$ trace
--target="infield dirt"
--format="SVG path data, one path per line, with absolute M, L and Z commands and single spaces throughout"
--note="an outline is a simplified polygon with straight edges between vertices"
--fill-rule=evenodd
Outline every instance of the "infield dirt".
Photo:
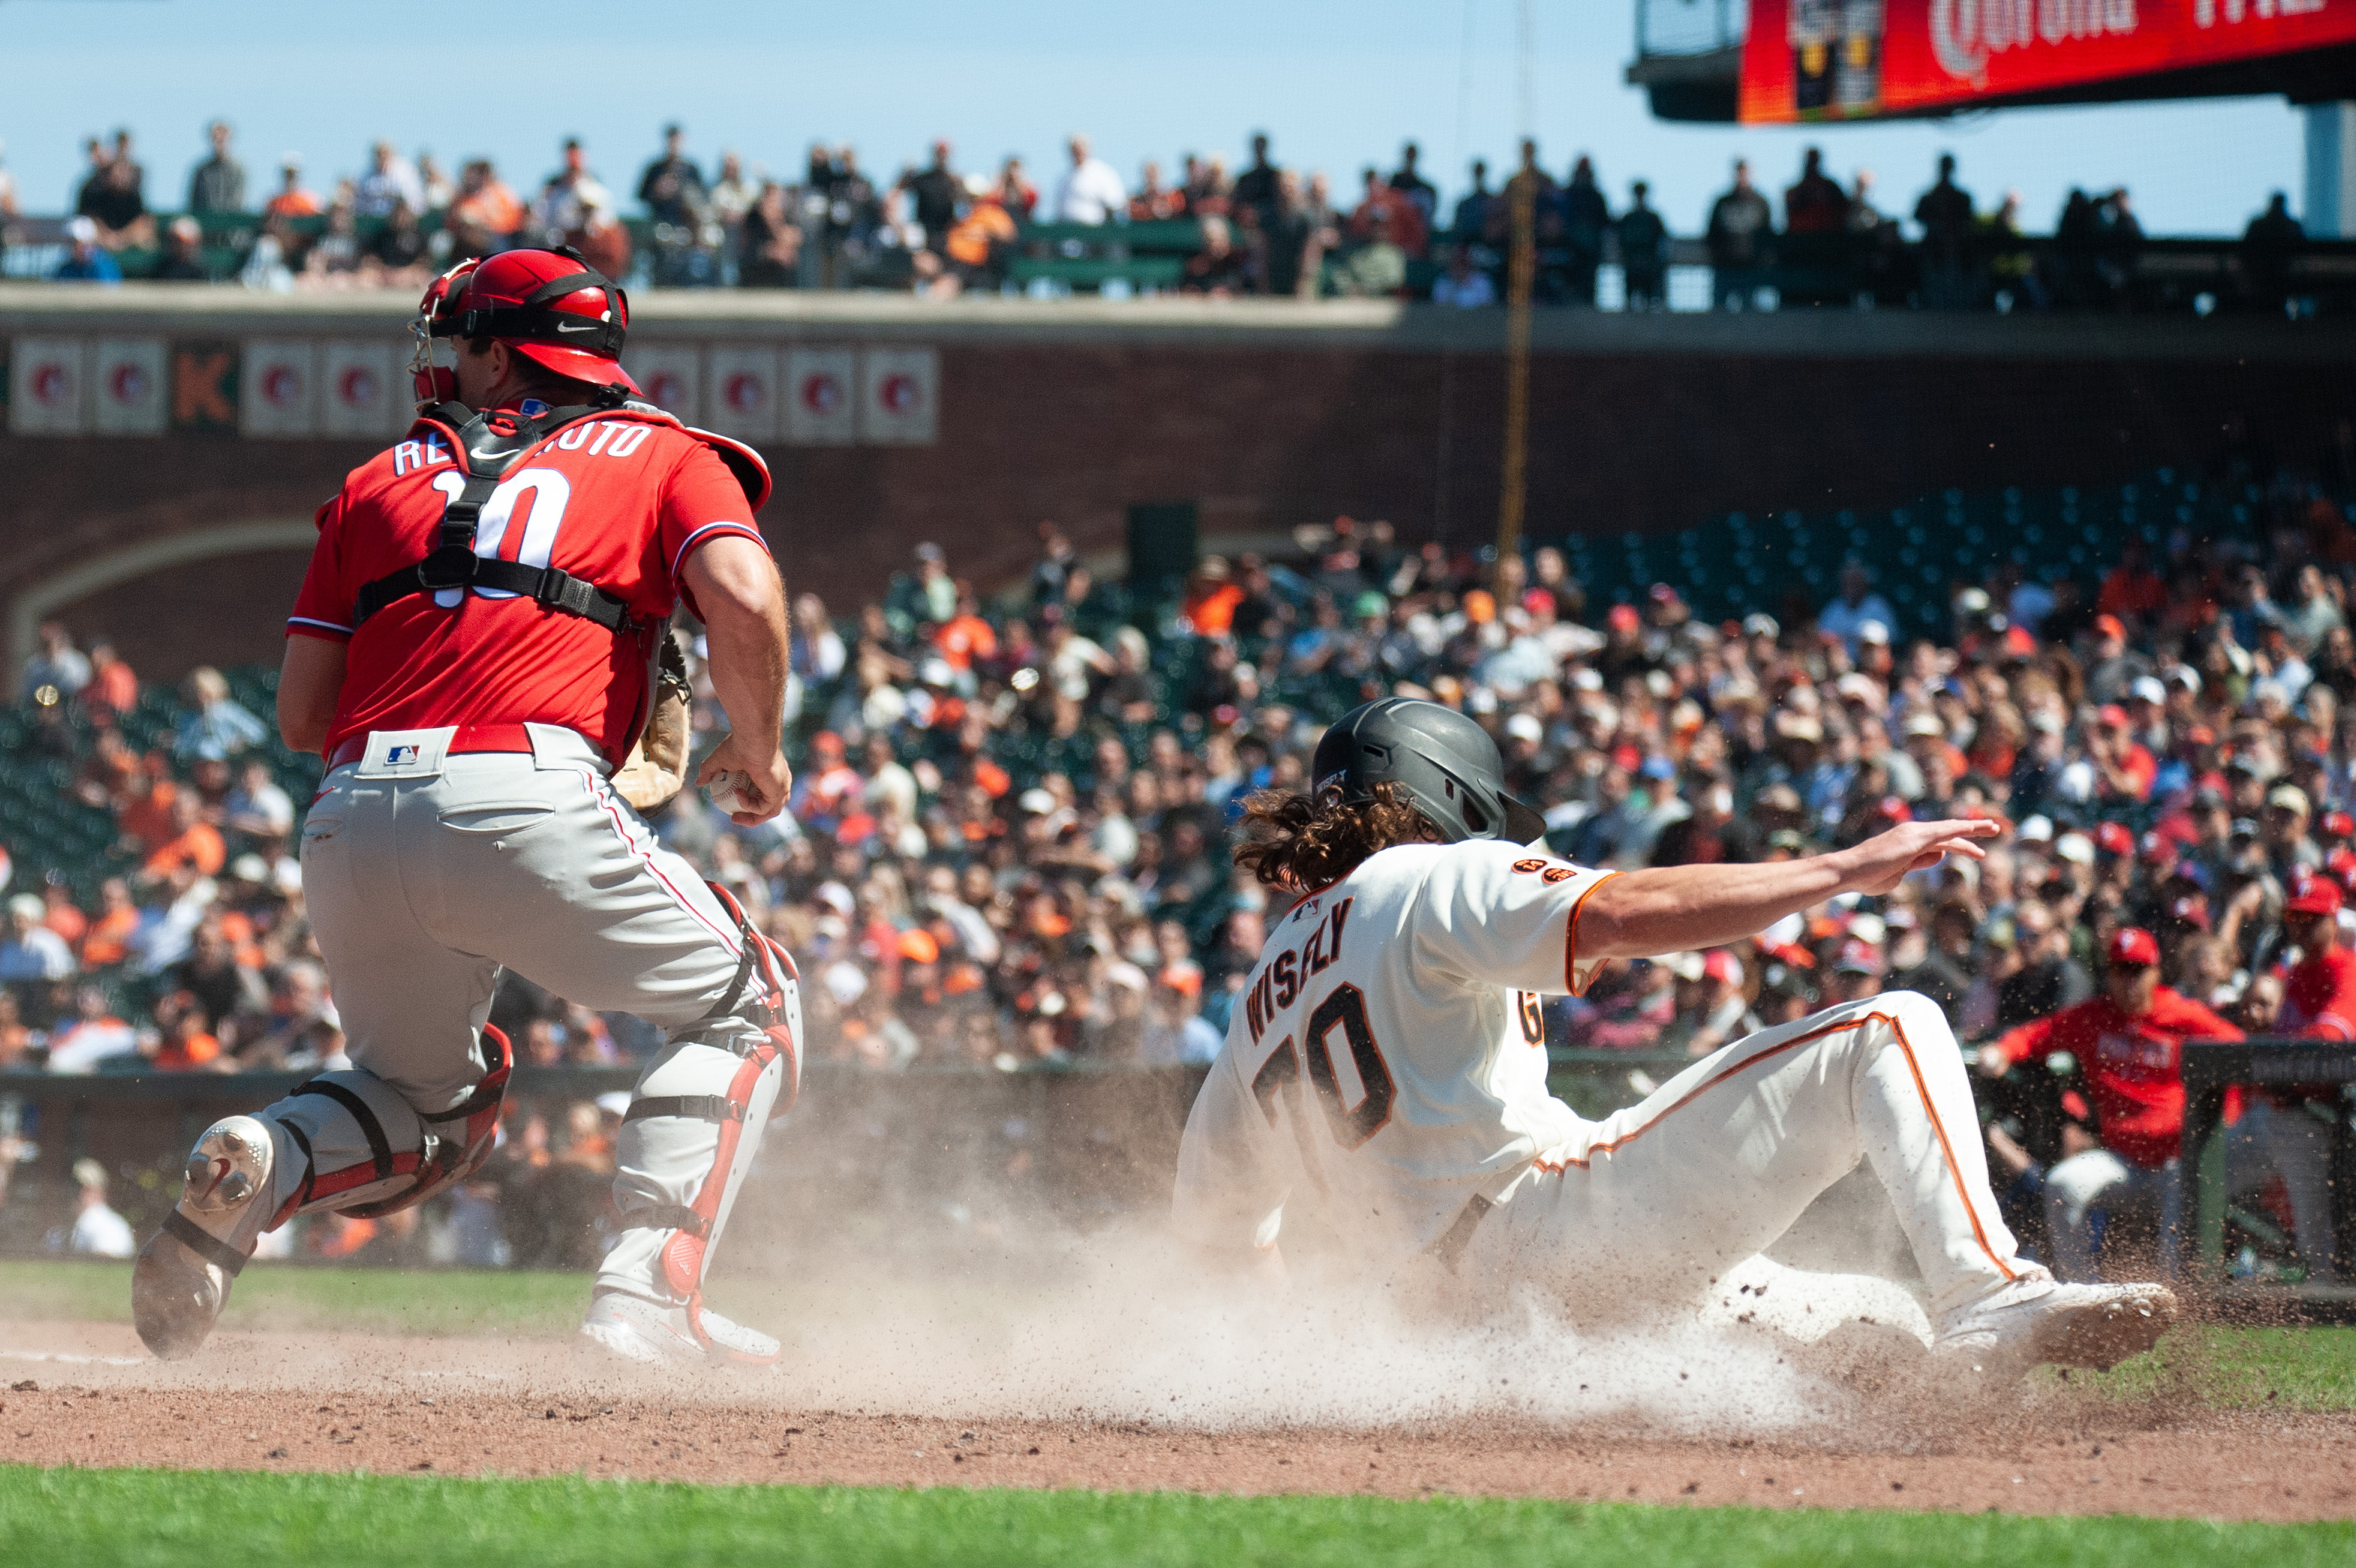
M 2165 1397 L 2130 1406 L 2050 1384 L 1952 1407 L 1943 1424 L 1912 1421 L 1868 1437 L 1827 1424 L 1746 1436 L 1655 1431 L 1631 1415 L 1580 1423 L 1463 1415 L 1373 1425 L 1184 1425 L 1145 1419 L 915 1415 L 815 1407 L 797 1397 L 794 1369 L 675 1380 L 629 1370 L 571 1344 L 551 1341 L 224 1332 L 194 1361 L 157 1364 L 119 1325 L 0 1324 L 0 1461 L 27 1464 L 523 1476 L 559 1474 L 711 1482 L 1177 1489 L 1223 1493 L 1451 1494 L 1768 1506 L 2149 1514 L 2289 1521 L 2356 1516 L 2356 1416 L 2174 1409 Z

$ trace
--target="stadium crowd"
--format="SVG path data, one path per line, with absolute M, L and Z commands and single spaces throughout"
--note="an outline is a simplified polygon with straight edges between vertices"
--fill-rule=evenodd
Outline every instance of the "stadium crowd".
M 2356 866 L 2356 657 L 2345 601 L 2356 555 L 2346 510 L 2312 485 L 2279 479 L 2246 537 L 2133 546 L 2095 581 L 2042 580 L 2010 567 L 1954 587 L 1945 635 L 1912 639 L 1859 563 L 1813 612 L 1708 622 L 1666 582 L 1631 603 L 1591 603 L 1552 546 L 1494 565 L 1344 518 L 1302 534 L 1292 557 L 1203 558 L 1174 601 L 1149 606 L 1091 570 L 1049 524 L 1029 580 L 987 596 L 932 544 L 864 604 L 795 600 L 790 720 L 798 774 L 787 817 L 744 831 L 690 791 L 659 818 L 661 836 L 732 891 L 800 962 L 809 1057 L 883 1072 L 1207 1062 L 1281 900 L 1232 868 L 1228 829 L 1251 789 L 1298 786 L 1321 725 L 1366 697 L 1399 692 L 1461 706 L 1497 735 L 1516 792 L 1546 806 L 1552 845 L 1580 863 L 1623 867 L 1774 859 L 1846 844 L 1921 812 L 1998 816 L 2009 830 L 1983 862 L 1954 862 L 1881 899 L 1837 899 L 1740 945 L 1610 966 L 1584 995 L 1549 1004 L 1550 1044 L 1633 1053 L 1630 1082 L 1757 1028 L 1896 988 L 1929 993 L 1983 1054 L 1999 1165 L 2029 1223 L 2086 1241 L 2083 1195 L 2145 1180 L 2169 1165 L 2183 1103 L 2169 1041 L 2235 1030 L 2356 1037 L 2356 960 L 2340 935 Z M 64 1073 L 309 1069 L 340 1051 L 334 1002 L 305 924 L 296 833 L 303 770 L 216 670 L 188 673 L 170 730 L 144 750 L 123 733 L 142 685 L 117 653 L 51 623 L 20 679 L 34 751 L 71 765 L 75 798 L 113 827 L 106 865 L 17 875 L 0 936 L 0 1068 Z M 628 1064 L 656 1044 L 638 1020 L 592 1014 L 509 975 L 493 1008 L 526 1064 Z M 2283 1095 L 2254 1102 L 2241 1135 L 2274 1148 L 2304 1257 L 2318 1271 L 2325 1121 Z M 609 1156 L 614 1111 L 586 1103 L 532 1111 L 504 1157 L 569 1176 Z M 705 686 L 695 723 L 725 725 Z
M 1130 181 L 1075 134 L 1054 168 L 1034 176 L 1018 156 L 987 170 L 960 168 L 947 141 L 887 178 L 862 166 L 855 147 L 814 144 L 799 170 L 775 176 L 734 151 L 699 162 L 676 124 L 631 187 L 601 180 L 578 138 L 564 141 L 557 170 L 520 190 L 478 157 L 448 173 L 433 156 L 374 143 L 362 171 L 314 189 L 296 158 L 250 182 L 227 122 L 214 122 L 177 215 L 150 208 L 147 175 L 127 131 L 85 142 L 87 166 L 51 275 L 63 280 L 115 282 L 126 268 L 164 280 L 202 281 L 230 271 L 257 289 L 412 285 L 455 260 L 521 243 L 571 242 L 609 275 L 678 286 L 899 288 L 937 295 L 1003 287 L 1025 226 L 1190 223 L 1179 290 L 1210 295 L 1415 296 L 1470 308 L 1501 300 L 1517 198 L 1530 199 L 1539 302 L 1595 306 L 1605 263 L 1616 264 L 1626 309 L 1665 306 L 1673 230 L 1640 177 L 1616 200 L 1590 156 L 1579 155 L 1558 180 L 1527 141 L 1511 175 L 1493 188 L 1485 161 L 1471 163 L 1469 189 L 1445 199 L 1408 142 L 1388 173 L 1369 163 L 1350 182 L 1280 165 L 1263 134 L 1236 170 L 1215 153 L 1145 165 Z M 1742 161 L 1697 225 L 1720 308 L 1755 308 L 1766 288 L 1788 304 L 1846 304 L 1858 297 L 1947 308 L 2116 309 L 2146 303 L 2136 263 L 2147 240 L 2126 188 L 2071 191 L 2048 236 L 2032 242 L 2019 193 L 1983 201 L 1958 183 L 1952 156 L 1908 209 L 1884 211 L 1869 169 L 1836 178 L 1812 146 L 1778 205 Z M 2306 237 L 2277 191 L 2244 233 L 2231 303 L 2278 310 L 2294 295 L 2294 263 Z M 227 262 L 208 249 L 224 220 L 244 218 Z M 0 167 L 0 226 L 20 200 Z

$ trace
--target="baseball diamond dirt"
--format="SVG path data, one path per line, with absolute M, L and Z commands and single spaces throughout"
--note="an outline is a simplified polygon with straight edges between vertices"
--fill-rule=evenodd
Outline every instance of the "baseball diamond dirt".
M 2216 1408 L 2179 1389 L 2128 1399 L 2051 1380 L 1971 1402 L 1870 1373 L 1874 1356 L 1783 1344 L 1762 1366 L 1798 1368 L 1827 1402 L 1820 1413 L 1697 1405 L 1664 1414 L 1626 1408 L 1565 1421 L 1496 1400 L 1491 1407 L 1359 1422 L 1162 1418 L 1040 1411 L 1017 1362 L 994 1394 L 986 1379 L 885 1406 L 833 1397 L 886 1386 L 807 1361 L 742 1377 L 686 1380 L 624 1371 L 586 1348 L 561 1339 L 223 1330 L 199 1359 L 163 1364 L 146 1356 L 127 1325 L 0 1323 L 0 1464 L 476 1475 L 857 1485 L 1075 1487 L 1248 1494 L 1453 1495 L 1788 1507 L 2185 1516 L 2276 1522 L 2356 1516 L 2356 1414 Z M 1671 1341 L 1708 1381 L 1760 1382 L 1700 1340 Z

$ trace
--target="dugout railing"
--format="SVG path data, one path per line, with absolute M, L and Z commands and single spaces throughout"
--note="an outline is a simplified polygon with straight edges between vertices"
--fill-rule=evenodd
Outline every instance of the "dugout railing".
M 2181 1069 L 2186 1095 L 2181 1149 L 2183 1235 L 2176 1240 L 2179 1276 L 2190 1287 L 2223 1308 L 2263 1316 L 2356 1322 L 2356 1283 L 2348 1279 L 2349 1264 L 2356 1259 L 2356 1042 L 2260 1036 L 2240 1041 L 2188 1041 L 2181 1049 Z M 2236 1201 L 2228 1178 L 2228 1101 L 2234 1090 L 2271 1097 L 2277 1108 L 2315 1121 L 2313 1135 L 2327 1139 L 2335 1280 L 2319 1281 L 2314 1260 L 2300 1259 L 2280 1217 L 2254 1201 Z M 2251 1266 L 2260 1247 L 2266 1253 L 2257 1269 Z

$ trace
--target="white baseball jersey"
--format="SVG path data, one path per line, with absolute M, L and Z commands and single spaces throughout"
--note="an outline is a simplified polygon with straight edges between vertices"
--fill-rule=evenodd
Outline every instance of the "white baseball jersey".
M 1589 894 L 1612 873 L 1580 868 L 1534 849 L 1490 841 L 1393 846 L 1302 901 L 1276 926 L 1234 1012 L 1226 1043 L 1192 1111 L 1182 1145 L 1173 1212 L 1182 1235 L 1215 1249 L 1274 1245 L 1287 1202 L 1313 1204 L 1340 1236 L 1378 1253 L 1428 1248 L 1445 1233 L 1475 1195 L 1494 1199 L 1540 1155 L 1585 1124 L 1549 1091 L 1540 997 L 1582 992 L 1600 964 L 1578 954 L 1579 911 Z

